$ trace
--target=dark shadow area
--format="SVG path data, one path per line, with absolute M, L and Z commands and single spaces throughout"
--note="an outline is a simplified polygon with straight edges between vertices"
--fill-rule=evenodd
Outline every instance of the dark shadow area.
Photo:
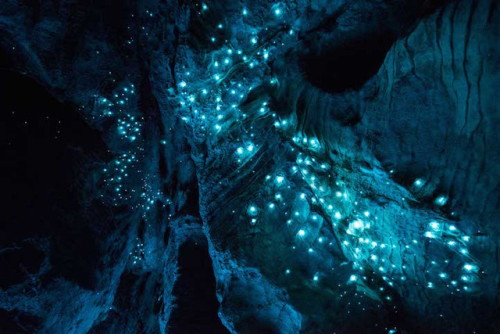
M 394 37 L 388 34 L 376 34 L 349 41 L 339 46 L 320 55 L 304 56 L 300 59 L 300 64 L 307 80 L 317 87 L 329 93 L 336 93 L 351 90 L 359 90 L 370 78 L 376 74 L 383 62 L 388 51 L 393 43 Z
M 339 10 L 336 14 L 326 18 L 315 27 L 309 30 L 304 36 L 303 50 L 315 50 L 312 52 L 303 54 L 298 60 L 306 79 L 319 88 L 330 93 L 338 93 L 351 90 L 358 90 L 371 78 L 377 73 L 393 43 L 399 38 L 404 38 L 415 26 L 421 19 L 437 10 L 450 0 L 396 0 L 394 1 L 386 1 L 384 5 L 377 4 L 369 5 L 365 4 L 365 13 L 361 16 L 359 22 L 353 23 L 350 31 L 339 32 L 342 22 L 350 19 L 349 15 L 361 15 L 357 9 L 351 10 L 349 4 Z M 364 6 L 362 1 L 359 6 Z
M 197 334 L 201 333 L 222 334 L 230 333 L 222 324 L 218 316 L 218 312 L 219 304 L 216 298 L 216 284 L 211 261 L 206 243 L 188 241 L 179 248 L 179 277 L 174 287 L 173 294 L 175 296 L 177 306 L 173 311 L 169 322 L 170 330 L 169 332 L 173 334 Z
M 96 203 L 88 203 L 83 199 L 86 180 L 95 162 L 107 158 L 106 148 L 97 131 L 91 129 L 72 106 L 59 102 L 43 87 L 33 79 L 19 74 L 10 67 L 8 55 L 0 53 L 0 129 L 0 198 L 2 205 L 0 216 L 0 248 L 10 248 L 14 250 L 2 253 L 0 261 L 5 264 L 3 271 L 2 287 L 20 283 L 28 273 L 36 273 L 42 260 L 39 242 L 49 239 L 47 252 L 50 256 L 51 270 L 44 278 L 44 283 L 50 282 L 53 278 L 62 277 L 88 288 L 92 286 L 94 273 L 100 256 L 98 244 L 99 236 L 88 223 L 95 216 L 107 215 Z
M 44 253 L 33 245 L 27 242 L 23 242 L 13 246 L 2 250 L 0 254 L 0 267 L 5 268 L 2 275 L 0 275 L 0 288 L 5 289 L 12 285 L 21 283 L 28 278 L 30 274 L 35 274 L 40 270 L 44 257 Z
M 37 332 L 41 326 L 41 319 L 37 317 L 28 314 L 20 311 L 6 311 L 0 308 L 0 332 L 6 334 L 29 334 Z

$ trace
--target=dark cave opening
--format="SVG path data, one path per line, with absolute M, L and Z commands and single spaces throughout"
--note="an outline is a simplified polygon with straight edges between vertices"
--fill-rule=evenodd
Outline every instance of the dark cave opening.
M 396 40 L 405 36 L 420 19 L 432 13 L 450 0 L 436 0 L 418 1 L 411 0 L 407 1 L 387 1 L 383 11 L 375 11 L 365 18 L 365 22 L 353 30 L 331 38 L 326 42 L 317 40 L 323 36 L 316 33 L 322 31 L 327 34 L 337 29 L 340 24 L 336 15 L 329 17 L 322 25 L 311 30 L 311 36 L 305 35 L 303 50 L 316 50 L 309 53 L 307 51 L 299 58 L 299 62 L 306 79 L 319 88 L 330 93 L 338 93 L 351 90 L 358 90 L 377 73 L 383 63 L 387 53 Z M 341 10 L 338 15 L 343 15 Z
M 176 306 L 173 311 L 169 323 L 170 329 L 170 333 L 177 334 L 192 334 L 199 333 L 226 334 L 230 332 L 223 326 L 218 316 L 218 312 L 219 304 L 215 296 L 216 286 L 215 278 L 213 274 L 212 262 L 208 253 L 208 247 L 205 241 L 190 241 L 185 242 L 179 249 L 178 263 L 180 276 L 174 287 L 173 294 L 176 298 Z
M 359 38 L 349 40 L 332 49 L 320 54 L 308 55 L 304 55 L 300 57 L 299 62 L 306 79 L 314 85 L 324 91 L 331 93 L 338 93 L 350 90 L 358 90 L 372 77 L 377 73 L 383 62 L 387 53 L 394 41 L 394 36 L 388 33 L 379 32 L 379 33 L 363 36 Z

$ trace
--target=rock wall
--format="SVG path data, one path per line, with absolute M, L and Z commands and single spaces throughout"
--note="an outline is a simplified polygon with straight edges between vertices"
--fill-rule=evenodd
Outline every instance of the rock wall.
M 6 273 L 0 281 L 0 328 L 7 333 L 420 333 L 495 333 L 498 324 L 499 149 L 496 145 L 500 117 L 494 94 L 499 87 L 499 14 L 496 0 L 428 1 L 328 1 L 318 0 L 268 3 L 263 1 L 35 1 L 5 0 L 0 6 L 1 81 L 2 195 L 0 262 Z

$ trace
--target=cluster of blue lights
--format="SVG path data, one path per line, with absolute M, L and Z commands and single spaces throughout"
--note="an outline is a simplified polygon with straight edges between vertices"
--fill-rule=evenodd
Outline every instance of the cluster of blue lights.
M 256 124 L 276 133 L 288 143 L 282 147 L 296 158 L 264 177 L 258 197 L 251 199 L 242 210 L 241 223 L 256 228 L 265 223 L 284 224 L 285 230 L 279 230 L 289 236 L 292 251 L 298 256 L 307 256 L 313 261 L 315 254 L 329 254 L 338 243 L 350 264 L 351 272 L 346 278 L 345 286 L 353 285 L 361 287 L 369 297 L 392 302 L 391 290 L 401 290 L 405 285 L 414 284 L 443 293 L 467 292 L 474 290 L 482 272 L 475 260 L 470 256 L 468 248 L 471 237 L 462 233 L 456 226 L 448 223 L 432 212 L 424 212 L 419 216 L 403 219 L 407 205 L 406 200 L 412 196 L 411 190 L 400 189 L 390 178 L 392 170 L 379 177 L 401 194 L 398 204 L 385 209 L 373 204 L 363 189 L 370 187 L 365 182 L 369 174 L 362 171 L 349 171 L 339 166 L 342 162 L 330 157 L 327 147 L 317 138 L 298 131 L 296 114 L 281 118 L 271 109 L 267 100 L 259 101 L 255 113 L 248 114 L 239 107 L 247 94 L 263 82 L 277 84 L 277 79 L 270 76 L 269 64 L 285 45 L 293 42 L 297 38 L 291 29 L 288 33 L 276 34 L 270 41 L 263 38 L 261 32 L 269 29 L 239 24 L 237 29 L 232 30 L 235 37 L 220 48 L 209 53 L 200 67 L 186 63 L 178 73 L 178 116 L 200 137 L 214 144 L 222 142 L 233 149 L 235 168 L 251 168 L 265 145 L 264 138 L 257 135 Z M 416 254 L 425 254 L 428 242 L 435 243 L 440 251 L 422 262 L 425 284 L 421 284 L 422 278 L 404 264 Z M 311 265 L 309 281 L 319 286 L 335 267 L 326 268 L 319 265 Z M 268 8 L 274 20 L 285 20 L 288 8 L 280 3 Z M 426 227 L 404 230 L 407 219 L 430 222 Z M 294 277 L 294 263 L 289 263 L 282 271 L 286 277 Z M 425 186 L 426 180 L 419 177 L 411 187 L 416 191 Z M 445 206 L 449 197 L 441 195 L 434 199 L 437 206 Z M 368 273 L 375 273 L 381 277 L 381 283 L 376 288 Z M 240 13 L 242 18 L 251 16 L 250 10 L 245 6 Z M 324 234 L 324 224 L 330 224 L 333 235 Z M 230 25 L 220 23 L 217 29 L 232 29 Z M 207 4 L 201 4 L 201 16 L 208 8 Z
M 138 104 L 135 85 L 127 83 L 117 87 L 109 96 L 102 96 L 96 97 L 96 106 L 94 110 L 93 123 L 101 127 L 110 127 L 106 133 L 110 134 L 111 150 L 114 154 L 114 158 L 102 171 L 102 181 L 105 186 L 100 196 L 103 200 L 110 201 L 113 206 L 127 205 L 134 209 L 142 209 L 144 219 L 147 213 L 160 198 L 164 206 L 171 203 L 170 199 L 164 199 L 159 189 L 153 189 L 151 185 L 155 183 L 148 179 L 148 174 L 142 170 L 144 156 L 143 137 L 144 117 L 137 113 L 137 102 Z M 137 189 L 138 182 L 143 185 L 141 189 Z
M 189 57 L 180 58 L 176 70 L 175 100 L 177 104 L 176 113 L 197 140 L 221 151 L 227 150 L 232 160 L 226 162 L 236 170 L 255 170 L 267 146 L 267 133 L 280 138 L 280 149 L 288 159 L 254 180 L 261 185 L 260 192 L 243 204 L 234 224 L 241 224 L 251 231 L 261 231 L 261 226 L 277 226 L 273 233 L 282 233 L 292 255 L 288 262 L 276 266 L 283 280 L 305 279 L 307 283 L 319 289 L 327 284 L 333 272 L 343 279 L 341 297 L 362 295 L 384 303 L 392 303 L 394 291 L 404 291 L 410 284 L 437 294 L 454 294 L 475 291 L 484 272 L 470 253 L 472 237 L 462 232 L 459 227 L 430 210 L 409 214 L 407 200 L 426 186 L 426 178 L 417 178 L 409 189 L 403 189 L 390 178 L 394 171 L 345 169 L 343 159 L 330 154 L 329 149 L 318 137 L 298 130 L 297 115 L 279 116 L 272 108 L 267 98 L 255 101 L 253 108 L 245 109 L 242 105 L 249 93 L 264 82 L 274 85 L 280 84 L 270 70 L 270 63 L 290 44 L 296 41 L 294 30 L 290 29 L 266 38 L 268 28 L 242 24 L 238 18 L 238 29 L 234 29 L 232 39 L 193 64 Z M 98 112 L 95 122 L 110 121 L 116 129 L 115 159 L 103 169 L 106 189 L 112 192 L 113 205 L 133 204 L 147 212 L 159 201 L 165 206 L 171 204 L 140 169 L 139 161 L 143 158 L 143 119 L 131 111 L 136 103 L 134 85 L 124 84 L 107 97 L 97 97 Z M 384 207 L 374 204 L 368 193 L 374 179 L 382 183 L 394 194 L 393 203 Z M 269 7 L 270 20 L 278 23 L 287 21 L 287 6 L 279 2 Z M 134 266 L 144 258 L 143 244 L 139 240 L 130 255 Z M 444 207 L 451 200 L 444 193 L 432 199 L 437 207 Z M 335 255 L 339 248 L 346 261 L 340 263 L 321 260 Z M 426 254 L 418 268 L 407 266 L 416 254 Z M 134 189 L 128 179 L 132 176 L 141 180 L 142 189 Z M 249 19 L 252 14 L 248 7 L 242 7 L 239 16 Z M 209 11 L 207 3 L 199 3 L 200 16 Z M 298 268 L 297 259 L 306 259 L 310 266 Z M 226 21 L 218 24 L 215 29 L 232 29 Z M 423 222 L 419 227 L 409 220 Z M 431 246 L 434 251 L 426 253 Z

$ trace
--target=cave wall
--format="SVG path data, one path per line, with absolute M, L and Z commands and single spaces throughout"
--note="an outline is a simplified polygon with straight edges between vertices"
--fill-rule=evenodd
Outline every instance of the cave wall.
M 495 0 L 439 1 L 300 1 L 278 3 L 219 1 L 6 1 L 0 5 L 0 44 L 2 48 L 2 132 L 2 179 L 6 208 L 2 213 L 1 262 L 8 269 L 0 288 L 0 314 L 6 333 L 331 333 L 419 333 L 494 332 L 498 328 L 499 152 L 496 143 L 499 113 L 494 94 L 498 87 L 498 8 Z M 28 102 L 13 97 L 26 89 Z

